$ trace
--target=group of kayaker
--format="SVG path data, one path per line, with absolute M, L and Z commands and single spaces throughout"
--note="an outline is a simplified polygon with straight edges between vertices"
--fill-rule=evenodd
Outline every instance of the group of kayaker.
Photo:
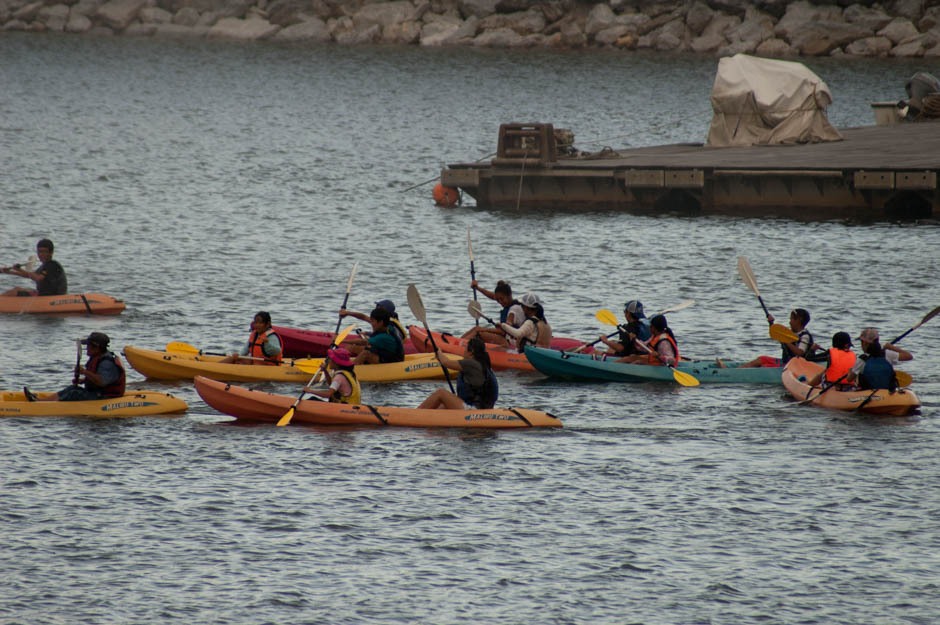
M 29 270 L 19 263 L 10 266 L 0 267 L 0 273 L 20 276 L 32 280 L 36 285 L 35 289 L 17 287 L 4 292 L 0 296 L 39 296 L 62 295 L 67 294 L 68 290 L 67 278 L 64 269 L 58 261 L 53 260 L 54 246 L 53 242 L 46 237 L 37 242 L 36 251 L 40 266 L 34 271 Z

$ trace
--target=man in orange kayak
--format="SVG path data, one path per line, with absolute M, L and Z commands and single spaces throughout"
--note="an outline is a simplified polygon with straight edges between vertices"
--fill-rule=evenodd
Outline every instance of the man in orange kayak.
M 28 296 L 35 295 L 43 296 L 54 295 L 63 295 L 67 293 L 68 287 L 66 274 L 60 263 L 52 259 L 54 246 L 51 240 L 44 238 L 37 242 L 37 255 L 42 265 L 35 271 L 28 271 L 19 265 L 0 268 L 0 272 L 30 279 L 36 283 L 37 290 L 21 288 L 8 293 L 12 295 L 24 295 Z

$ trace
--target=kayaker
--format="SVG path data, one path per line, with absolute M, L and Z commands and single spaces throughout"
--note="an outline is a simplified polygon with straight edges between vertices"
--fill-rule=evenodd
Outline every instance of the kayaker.
M 34 271 L 28 271 L 17 265 L 0 268 L 0 272 L 19 276 L 33 280 L 36 284 L 36 289 L 19 288 L 8 291 L 5 295 L 47 296 L 52 295 L 65 295 L 68 290 L 67 278 L 64 269 L 58 261 L 52 259 L 54 246 L 50 239 L 44 238 L 38 241 L 36 249 L 38 258 L 42 264 Z
M 811 334 L 806 328 L 811 319 L 808 310 L 797 308 L 791 311 L 789 318 L 790 329 L 797 335 L 798 340 L 791 343 L 781 343 L 782 353 L 780 359 L 768 356 L 760 356 L 739 366 L 743 367 L 781 367 L 794 357 L 803 357 L 809 360 L 814 360 L 813 353 L 820 346 L 814 342 Z M 767 314 L 768 324 L 773 324 L 775 319 L 772 314 Z M 719 362 L 719 366 L 724 366 Z
M 393 301 L 388 299 L 385 299 L 375 302 L 375 307 L 387 310 L 390 316 L 389 325 L 389 332 L 397 336 L 400 341 L 404 342 L 407 337 L 407 330 L 401 322 L 396 311 L 396 307 Z M 359 312 L 342 309 L 339 314 L 343 318 L 350 316 L 369 323 L 369 315 Z M 345 343 L 350 344 L 364 346 L 367 339 L 354 339 L 348 339 Z
M 498 281 L 494 290 L 490 291 L 480 286 L 477 280 L 471 280 L 471 288 L 500 304 L 501 308 L 499 319 L 501 323 L 507 323 L 517 329 L 525 322 L 525 314 L 520 303 L 513 297 L 511 286 L 503 280 Z M 469 339 L 477 336 L 487 343 L 505 346 L 509 345 L 506 332 L 498 327 L 491 328 L 477 325 L 463 334 L 462 338 Z
M 892 366 L 896 366 L 902 361 L 909 361 L 914 359 L 913 355 L 908 351 L 898 347 L 890 343 L 885 343 L 882 347 L 884 351 L 884 356 Z M 879 334 L 878 330 L 872 327 L 867 327 L 863 329 L 858 337 L 863 352 L 865 352 L 868 344 L 876 341 L 880 342 Z
M 627 323 L 618 327 L 618 341 L 609 340 L 606 335 L 601 335 L 600 341 L 609 347 L 608 356 L 622 357 L 634 354 L 645 353 L 635 345 L 636 340 L 645 342 L 651 339 L 650 322 L 645 316 L 642 303 L 636 299 L 624 303 L 624 315 Z
M 324 373 L 327 389 L 318 390 L 310 389 L 310 393 L 326 398 L 331 402 L 353 404 L 361 404 L 361 388 L 354 371 L 354 363 L 352 355 L 347 349 L 341 347 L 328 350 L 329 364 Z
M 836 390 L 841 391 L 853 390 L 855 385 L 846 380 L 857 359 L 855 354 L 852 350 L 851 336 L 846 332 L 836 332 L 832 338 L 832 348 L 826 351 L 827 368 L 815 376 L 807 383 L 814 387 L 824 383 L 828 386 L 836 385 Z
M 436 390 L 418 406 L 418 408 L 464 410 L 493 408 L 498 398 L 498 383 L 491 367 L 489 355 L 486 350 L 486 345 L 478 336 L 468 341 L 463 357 L 437 351 L 438 360 L 446 367 L 459 370 L 456 387 L 457 395 L 442 387 Z
M 615 362 L 620 362 L 658 366 L 675 366 L 680 358 L 678 347 L 673 331 L 669 327 L 665 316 L 660 314 L 650 318 L 650 325 L 651 337 L 648 343 L 649 351 L 639 349 L 645 353 L 634 354 L 619 359 Z
M 28 401 L 83 401 L 124 396 L 126 384 L 126 372 L 118 356 L 108 350 L 110 339 L 105 333 L 93 332 L 80 342 L 86 346 L 86 353 L 89 357 L 84 366 L 76 365 L 74 385 L 59 391 L 56 395 L 46 399 L 40 399 L 25 386 L 24 393 Z M 80 385 L 82 380 L 84 376 L 84 384 Z
M 886 357 L 884 349 L 877 338 L 865 341 L 863 349 L 865 353 L 858 359 L 846 378 L 846 382 L 851 383 L 857 382 L 859 388 L 867 390 L 886 389 L 893 392 L 897 389 L 898 385 L 893 366 Z
M 526 345 L 533 345 L 539 347 L 550 347 L 552 338 L 552 329 L 545 317 L 543 305 L 538 295 L 532 292 L 528 292 L 519 299 L 526 319 L 518 329 L 507 322 L 500 322 L 499 327 L 508 334 L 518 351 L 522 354 Z
M 219 362 L 233 364 L 259 364 L 276 366 L 282 362 L 282 343 L 278 334 L 273 330 L 271 316 L 267 311 L 259 311 L 252 319 L 251 330 L 247 344 L 241 353 L 234 353 L 224 358 Z
M 357 354 L 354 361 L 355 364 L 373 364 L 395 362 L 400 362 L 404 360 L 404 346 L 402 341 L 397 335 L 390 332 L 391 318 L 390 314 L 386 308 L 376 306 L 370 314 L 368 320 L 372 326 L 372 332 L 365 345 Z M 350 351 L 355 351 L 356 347 L 354 345 Z

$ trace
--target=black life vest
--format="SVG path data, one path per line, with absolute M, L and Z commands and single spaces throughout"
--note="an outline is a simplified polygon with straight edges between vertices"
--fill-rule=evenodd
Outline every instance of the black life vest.
M 481 386 L 475 387 L 471 386 L 465 382 L 463 372 L 459 374 L 457 380 L 457 395 L 467 404 L 482 409 L 488 409 L 493 408 L 498 398 L 499 389 L 496 377 L 492 369 L 483 367 L 485 368 L 485 381 Z
M 865 365 L 859 379 L 860 387 L 867 390 L 887 389 L 892 393 L 897 389 L 898 385 L 894 369 L 888 360 L 882 356 L 874 357 L 866 355 L 860 357 L 865 361 Z

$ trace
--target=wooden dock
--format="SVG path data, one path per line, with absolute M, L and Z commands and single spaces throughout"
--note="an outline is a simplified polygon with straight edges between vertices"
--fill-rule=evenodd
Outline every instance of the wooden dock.
M 637 213 L 724 214 L 751 216 L 777 216 L 807 220 L 836 219 L 914 220 L 940 218 L 940 195 L 936 186 L 940 165 L 940 121 L 840 129 L 843 141 L 812 144 L 739 147 L 708 147 L 701 144 L 682 144 L 627 149 L 572 156 L 557 153 L 551 124 L 503 124 L 500 128 L 497 156 L 489 162 L 454 163 L 441 171 L 441 183 L 472 196 L 480 208 L 510 210 L 620 210 Z

